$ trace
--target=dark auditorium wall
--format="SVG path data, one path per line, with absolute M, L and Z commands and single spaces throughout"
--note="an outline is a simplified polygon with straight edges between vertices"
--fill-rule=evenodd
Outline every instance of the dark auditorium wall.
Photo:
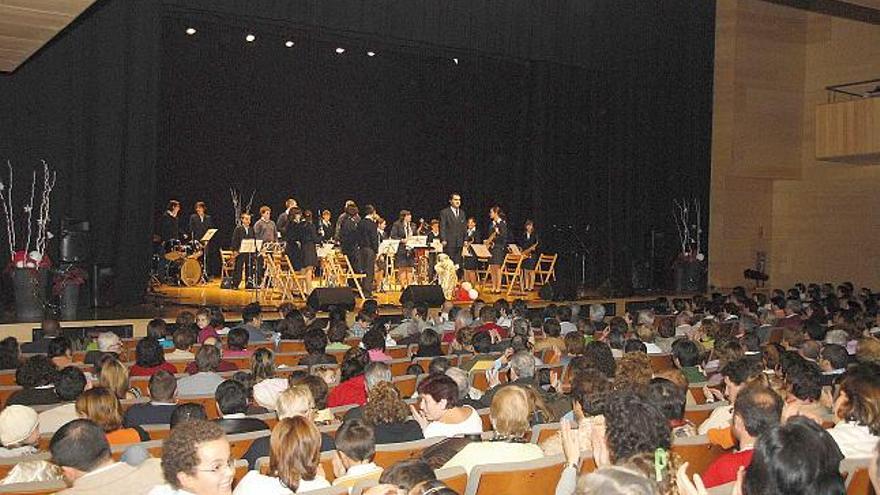
M 104 0 L 12 76 L 0 76 L 0 155 L 26 167 L 45 157 L 60 172 L 53 222 L 66 215 L 93 221 L 98 260 L 117 267 L 120 298 L 133 299 L 144 290 L 154 218 L 170 195 L 179 197 L 188 215 L 195 200 L 206 200 L 226 233 L 232 223 L 228 187 L 259 191 L 254 203 L 278 207 L 291 192 L 308 207 L 338 210 L 344 198 L 376 203 L 387 219 L 404 206 L 427 218 L 441 208 L 450 189 L 462 191 L 467 209 L 484 223 L 489 204 L 502 203 L 517 231 L 525 217 L 535 217 L 552 247 L 563 249 L 562 237 L 549 235 L 550 225 L 572 225 L 581 231 L 591 253 L 587 280 L 595 286 L 613 274 L 624 286 L 632 263 L 649 257 L 651 232 L 658 232 L 658 258 L 670 257 L 676 241 L 671 216 L 673 198 L 698 197 L 708 206 L 714 31 L 714 2 L 617 0 L 613 1 L 413 1 L 409 2 L 176 0 L 146 1 Z M 254 30 L 258 41 L 246 47 L 242 38 L 248 28 Z M 182 33 L 190 21 L 200 32 L 191 39 Z M 291 51 L 279 44 L 289 35 L 299 44 Z M 337 42 L 350 49 L 342 58 L 331 51 Z M 380 54 L 372 60 L 362 54 L 369 45 Z
M 712 95 L 714 7 L 711 2 L 576 1 L 547 3 L 474 1 L 352 2 L 258 2 L 167 0 L 164 13 L 159 177 L 156 207 L 171 196 L 182 200 L 189 212 L 197 199 L 207 201 L 221 227 L 220 242 L 227 241 L 234 217 L 228 187 L 256 193 L 254 208 L 270 204 L 276 217 L 286 197 L 292 196 L 309 209 L 329 208 L 336 215 L 345 199 L 374 204 L 392 222 L 401 208 L 413 209 L 416 218 L 436 216 L 452 190 L 463 193 L 465 209 L 485 227 L 488 207 L 497 202 L 505 209 L 516 232 L 526 218 L 535 218 L 550 250 L 568 250 L 563 234 L 553 234 L 551 225 L 574 225 L 592 255 L 587 263 L 588 283 L 598 285 L 614 273 L 616 286 L 626 286 L 632 262 L 648 261 L 653 230 L 659 267 L 670 262 L 677 240 L 671 215 L 673 198 L 696 197 L 702 201 L 707 228 Z M 567 258 L 562 270 L 570 278 L 580 278 L 580 267 Z M 190 25 L 199 31 L 193 37 L 183 33 Z M 243 39 L 250 31 L 258 38 L 251 44 Z M 297 42 L 293 49 L 283 46 L 287 38 Z M 333 52 L 336 46 L 348 49 L 342 56 Z

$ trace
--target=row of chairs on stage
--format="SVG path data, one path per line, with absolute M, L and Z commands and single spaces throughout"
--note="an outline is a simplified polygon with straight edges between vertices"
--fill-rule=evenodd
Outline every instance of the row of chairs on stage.
M 260 287 L 270 299 L 280 299 L 279 302 L 293 301 L 297 299 L 304 300 L 308 297 L 308 289 L 305 276 L 294 270 L 289 258 L 283 250 L 267 251 L 263 256 L 264 269 Z M 357 273 L 348 257 L 337 250 L 332 250 L 330 254 L 322 259 L 322 279 L 320 285 L 327 287 L 340 287 L 351 285 L 361 298 L 365 298 L 362 282 L 366 275 L 361 273 Z M 520 254 L 507 253 L 501 267 L 502 286 L 506 297 L 526 294 L 523 264 L 528 258 Z M 556 280 L 555 271 L 558 254 L 539 254 L 535 268 L 535 285 L 542 286 Z M 221 250 L 222 268 L 222 278 L 231 277 L 235 262 L 232 251 Z M 489 277 L 489 271 L 487 265 L 476 271 L 481 285 L 485 286 Z

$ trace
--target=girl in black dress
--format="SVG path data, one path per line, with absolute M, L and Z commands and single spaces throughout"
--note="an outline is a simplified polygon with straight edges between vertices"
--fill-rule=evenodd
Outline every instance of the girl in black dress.
M 509 229 L 505 219 L 505 215 L 501 208 L 497 205 L 490 208 L 490 215 L 491 223 L 489 231 L 489 239 L 485 242 L 490 245 L 491 257 L 489 263 L 489 273 L 492 279 L 491 293 L 501 293 L 502 280 L 501 279 L 501 269 L 507 250 Z
M 406 248 L 406 239 L 416 235 L 415 226 L 412 222 L 412 215 L 410 211 L 406 210 L 401 210 L 398 221 L 393 223 L 390 235 L 391 239 L 397 239 L 401 240 L 395 258 L 395 267 L 397 267 L 399 282 L 403 290 L 412 282 L 414 261 L 412 250 Z
M 529 219 L 525 223 L 523 236 L 520 243 L 521 250 L 524 257 L 522 262 L 524 290 L 529 291 L 534 290 L 535 276 L 535 268 L 537 263 L 538 253 L 539 239 L 535 230 L 533 221 Z
M 467 256 L 463 256 L 463 260 L 464 280 L 470 283 L 475 289 L 478 285 L 478 278 L 477 271 L 479 267 L 479 261 L 475 254 L 470 246 L 480 242 L 480 237 L 477 228 L 475 217 L 469 217 L 467 220 L 467 228 L 464 241 L 464 248 Z

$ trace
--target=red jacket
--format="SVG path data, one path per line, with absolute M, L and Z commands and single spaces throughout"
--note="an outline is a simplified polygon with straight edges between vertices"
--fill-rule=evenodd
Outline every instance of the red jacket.
M 361 374 L 341 383 L 337 386 L 331 389 L 327 398 L 327 408 L 353 404 L 363 406 L 367 400 L 367 395 L 365 383 L 365 376 Z
M 177 373 L 176 367 L 170 363 L 166 362 L 158 366 L 152 367 L 142 367 L 136 364 L 132 365 L 129 372 L 129 376 L 133 377 L 136 376 L 151 376 L 160 370 L 164 370 L 167 371 L 173 375 Z
M 702 475 L 702 479 L 706 489 L 735 481 L 739 467 L 748 467 L 751 461 L 754 450 L 750 449 L 744 451 L 733 453 L 725 453 L 718 457 L 706 470 Z

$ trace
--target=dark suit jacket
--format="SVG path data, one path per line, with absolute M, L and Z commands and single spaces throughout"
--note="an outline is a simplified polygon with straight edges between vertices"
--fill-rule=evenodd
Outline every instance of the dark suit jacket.
M 148 424 L 169 424 L 171 416 L 177 405 L 171 404 L 166 404 L 156 405 L 149 403 L 143 404 L 135 404 L 130 406 L 127 410 L 125 414 L 123 423 L 125 427 L 130 428 L 137 425 Z
M 289 225 L 289 219 L 288 210 L 284 210 L 278 217 L 276 221 L 276 228 L 279 233 L 281 233 L 281 237 L 283 238 Z
M 222 427 L 225 433 L 229 435 L 233 434 L 253 432 L 263 430 L 269 430 L 268 425 L 260 419 L 249 417 L 244 418 L 220 418 L 213 420 L 216 423 Z
M 172 217 L 166 210 L 163 214 L 160 220 L 160 227 L 159 234 L 162 241 L 180 238 L 179 225 L 179 217 Z
M 451 206 L 440 211 L 440 235 L 442 240 L 447 243 L 447 247 L 459 247 L 463 246 L 465 238 L 465 233 L 467 229 L 467 217 L 465 211 L 459 208 L 459 213 L 458 217 L 455 216 Z
M 362 248 L 370 248 L 374 253 L 378 251 L 379 243 L 378 228 L 376 223 L 372 219 L 364 217 L 357 225 L 358 236 L 358 246 Z
M 253 226 L 247 227 L 247 233 L 244 226 L 237 226 L 233 232 L 231 241 L 230 246 L 233 251 L 239 251 L 241 247 L 241 243 L 243 239 L 255 239 L 255 235 Z
M 206 214 L 205 215 L 203 220 L 195 213 L 190 216 L 189 223 L 189 230 L 194 240 L 200 240 L 210 228 L 214 228 L 212 220 L 210 215 Z
M 339 235 L 340 247 L 344 254 L 349 254 L 355 252 L 358 246 L 358 225 L 362 219 L 356 216 L 354 217 L 347 215 L 341 220 L 339 227 Z

